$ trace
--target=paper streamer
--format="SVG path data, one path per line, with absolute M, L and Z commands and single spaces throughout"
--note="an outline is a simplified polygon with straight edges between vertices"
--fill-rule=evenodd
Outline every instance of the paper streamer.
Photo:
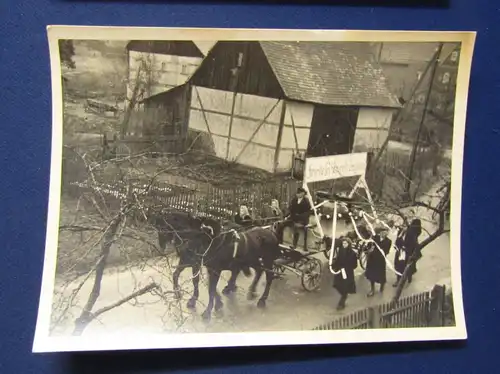
M 336 201 L 334 203 L 334 210 L 332 222 L 332 241 L 330 249 L 329 262 L 329 269 L 332 274 L 336 275 L 340 273 L 343 269 L 342 269 L 338 271 L 334 271 L 332 267 L 333 263 L 334 252 L 335 244 L 335 237 L 337 221 L 338 213 L 338 205 Z
M 388 260 L 384 252 L 380 247 L 372 238 L 368 239 L 364 239 L 360 234 L 357 228 L 356 223 L 353 217 L 351 215 L 351 221 L 354 227 L 356 233 L 358 237 L 362 242 L 367 243 L 374 243 L 375 246 L 382 255 L 385 261 L 388 268 L 392 271 L 399 276 L 402 276 L 402 274 L 395 270 L 391 263 Z

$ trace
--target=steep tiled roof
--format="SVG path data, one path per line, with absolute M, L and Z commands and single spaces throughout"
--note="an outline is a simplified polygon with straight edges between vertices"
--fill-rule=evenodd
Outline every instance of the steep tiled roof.
M 395 96 L 390 92 L 381 68 L 372 61 L 371 51 L 364 45 L 360 43 L 332 42 L 286 42 L 260 41 L 262 48 L 271 66 L 287 97 L 291 99 L 327 105 L 389 107 L 400 107 Z
M 408 63 L 429 62 L 433 57 L 439 44 L 440 43 L 428 42 L 384 42 L 382 45 L 382 49 L 380 57 L 380 62 L 391 63 Z

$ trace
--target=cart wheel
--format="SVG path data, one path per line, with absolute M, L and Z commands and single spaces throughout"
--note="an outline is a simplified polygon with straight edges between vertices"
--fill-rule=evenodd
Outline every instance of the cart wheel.
M 359 256 L 359 263 L 362 269 L 365 270 L 366 270 L 367 257 L 367 253 L 365 251 L 361 251 L 360 255 Z
M 273 267 L 273 272 L 275 276 L 275 279 L 282 279 L 286 270 L 284 266 L 278 264 L 274 264 Z
M 303 287 L 306 291 L 311 292 L 317 290 L 320 286 L 323 267 L 321 262 L 317 259 L 311 259 L 305 263 L 302 268 L 302 272 L 301 281 Z

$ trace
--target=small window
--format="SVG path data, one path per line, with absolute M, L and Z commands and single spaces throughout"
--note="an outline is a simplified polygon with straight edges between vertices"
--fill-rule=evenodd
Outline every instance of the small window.
M 458 58 L 458 51 L 453 51 L 451 55 L 450 59 L 452 62 L 456 62 Z
M 442 79 L 442 83 L 444 84 L 448 84 L 450 80 L 450 74 L 451 73 L 447 72 L 443 75 Z
M 188 65 L 182 65 L 181 69 L 181 73 L 184 74 L 188 74 L 189 72 Z

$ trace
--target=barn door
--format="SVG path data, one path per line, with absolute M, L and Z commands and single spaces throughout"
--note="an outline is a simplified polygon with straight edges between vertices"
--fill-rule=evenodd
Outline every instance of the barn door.
M 358 114 L 358 108 L 351 108 L 324 106 L 316 106 L 314 112 L 312 121 L 307 153 L 309 157 L 319 157 L 324 156 L 351 153 L 353 145 Z

